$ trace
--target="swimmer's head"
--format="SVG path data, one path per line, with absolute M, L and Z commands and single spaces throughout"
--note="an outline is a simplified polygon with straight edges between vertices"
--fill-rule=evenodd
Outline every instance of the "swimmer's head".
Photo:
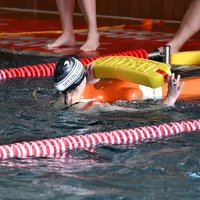
M 59 91 L 61 92 L 74 90 L 78 85 L 80 85 L 83 80 L 86 76 L 86 71 L 83 65 L 79 60 L 72 56 L 66 56 L 62 58 L 57 62 L 57 63 L 54 70 L 54 80 L 55 88 Z

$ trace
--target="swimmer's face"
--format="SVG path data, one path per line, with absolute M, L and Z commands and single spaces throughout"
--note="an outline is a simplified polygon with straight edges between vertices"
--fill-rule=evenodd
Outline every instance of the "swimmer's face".
M 85 77 L 79 86 L 77 86 L 74 90 L 70 91 L 64 92 L 64 101 L 67 107 L 71 106 L 76 103 L 80 102 L 80 100 L 83 94 L 84 90 L 86 86 L 86 77 Z

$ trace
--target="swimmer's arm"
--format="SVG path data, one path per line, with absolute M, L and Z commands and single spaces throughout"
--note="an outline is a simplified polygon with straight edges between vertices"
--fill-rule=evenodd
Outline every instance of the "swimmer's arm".
M 87 74 L 87 82 L 93 84 L 97 83 L 100 79 L 95 78 L 94 75 L 93 64 L 91 63 L 86 66 Z
M 138 112 L 136 113 L 140 112 L 142 113 L 144 112 L 155 111 L 164 109 L 164 108 L 168 106 L 165 104 L 159 103 L 161 104 L 153 105 L 149 106 L 151 107 L 141 109 L 131 108 L 127 108 L 115 105 L 111 105 L 107 103 L 105 104 L 97 104 L 91 107 L 87 110 L 83 111 L 84 113 L 89 114 L 94 114 L 104 112 L 116 112 L 118 111 L 124 113 L 131 113 L 129 114 L 133 113 Z
M 137 109 L 131 108 L 126 108 L 114 105 L 112 105 L 108 103 L 98 103 L 94 105 L 87 110 L 83 111 L 88 114 L 92 114 L 100 112 L 111 112 L 115 111 L 113 112 L 119 111 L 131 113 L 137 111 Z
M 165 106 L 173 106 L 178 98 L 180 94 L 184 84 L 184 81 L 180 83 L 180 75 L 177 76 L 177 78 L 175 78 L 175 74 L 173 72 L 171 76 L 168 76 L 168 90 L 166 98 L 163 100 L 162 105 Z

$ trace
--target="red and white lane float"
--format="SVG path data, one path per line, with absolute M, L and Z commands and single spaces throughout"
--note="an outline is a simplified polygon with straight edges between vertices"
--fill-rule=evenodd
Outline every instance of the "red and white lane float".
M 51 157 L 65 152 L 69 150 L 84 149 L 93 148 L 98 145 L 103 145 L 126 144 L 136 144 L 136 143 L 161 139 L 166 137 L 170 137 L 182 133 L 189 133 L 200 130 L 200 119 L 196 119 L 198 120 L 193 120 L 177 122 L 167 123 L 156 125 L 142 127 L 130 129 L 114 130 L 115 131 L 93 133 L 89 134 L 81 135 L 76 135 L 57 138 L 40 140 L 25 142 L 3 145 L 0 146 L 0 159 L 18 158 L 37 157 Z
M 34 65 L 21 67 L 13 68 L 6 68 L 0 69 L 0 81 L 9 79 L 13 78 L 32 77 L 40 77 L 53 76 L 54 68 L 56 63 L 55 62 L 51 62 L 53 63 Z M 140 58 L 148 58 L 148 54 L 146 50 L 142 49 L 138 49 L 140 50 L 135 50 L 117 53 L 105 55 L 103 56 L 99 56 L 92 58 L 83 58 L 79 60 L 85 65 L 88 64 L 93 61 L 97 59 L 97 58 L 109 56 L 132 56 Z

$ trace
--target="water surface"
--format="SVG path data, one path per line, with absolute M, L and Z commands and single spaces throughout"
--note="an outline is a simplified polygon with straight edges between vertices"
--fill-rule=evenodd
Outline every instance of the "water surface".
M 76 200 L 83 199 L 107 199 L 105 200 L 114 199 L 118 200 L 125 199 L 149 200 L 160 199 L 178 199 L 185 200 L 189 199 L 194 200 L 200 199 L 200 139 L 199 132 L 195 132 L 179 135 L 152 142 L 129 145 L 101 146 L 96 147 L 94 151 L 78 150 L 61 154 L 51 158 L 38 158 L 16 159 L 0 160 L 0 199 L 18 199 L 22 200 L 29 199 L 33 200 L 38 199 Z M 81 113 L 75 113 L 64 110 L 59 110 L 51 107 L 49 102 L 54 99 L 57 95 L 53 89 L 52 78 L 41 78 L 39 79 L 20 79 L 10 80 L 0 83 L 0 114 L 1 118 L 0 123 L 0 144 L 7 144 L 22 141 L 29 141 L 37 139 L 52 138 L 69 135 L 108 131 L 118 129 L 131 128 L 169 122 L 194 119 L 198 119 L 200 113 L 199 104 L 199 100 L 177 102 L 176 107 L 161 110 L 153 112 L 133 113 L 113 112 L 96 114 L 91 116 Z M 131 102 L 125 105 L 142 109 L 156 102 L 148 101 L 150 102 Z M 120 105 L 125 104 L 122 101 Z

